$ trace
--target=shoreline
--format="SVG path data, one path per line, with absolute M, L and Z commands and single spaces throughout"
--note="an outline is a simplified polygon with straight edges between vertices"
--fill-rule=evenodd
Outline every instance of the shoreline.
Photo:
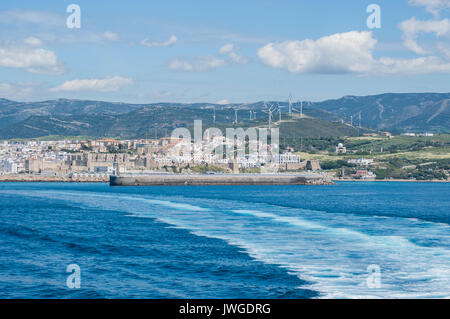
M 139 176 L 140 175 L 122 176 L 110 175 L 110 186 L 181 186 L 185 185 L 205 186 L 234 185 L 241 185 L 245 186 L 254 185 L 333 185 L 334 183 L 329 176 L 323 174 L 311 173 L 287 174 L 280 174 L 276 173 L 270 174 L 251 174 L 238 173 L 234 174 L 155 174 Z
M 47 176 L 25 175 L 0 175 L 0 183 L 3 182 L 44 182 L 49 183 L 53 182 L 55 183 L 59 182 L 76 183 L 105 183 L 109 181 L 109 177 L 89 176 L 90 177 L 80 176 L 73 177 L 67 176 Z
M 419 180 L 399 179 L 379 179 L 372 180 L 352 179 L 333 179 L 334 182 L 411 182 L 416 183 L 414 182 L 421 183 L 425 182 L 436 183 L 450 183 L 450 180 L 435 180 L 437 179 L 431 180 Z
M 74 177 L 64 176 L 45 176 L 23 175 L 0 175 L 0 183 L 17 182 L 24 182 L 59 183 L 63 182 L 66 183 L 110 183 L 110 177 L 88 176 L 78 176 Z M 433 183 L 450 183 L 450 180 L 420 180 L 398 179 L 369 180 L 354 179 L 330 179 L 334 182 L 405 182 L 422 183 L 426 182 Z

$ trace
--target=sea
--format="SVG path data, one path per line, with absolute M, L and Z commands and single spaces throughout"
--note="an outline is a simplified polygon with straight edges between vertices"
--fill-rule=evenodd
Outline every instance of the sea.
M 309 298 L 450 298 L 450 183 L 374 182 L 339 182 L 335 185 L 319 186 L 179 186 L 115 187 L 99 183 L 0 183 L 0 298 L 281 298 L 286 299 Z

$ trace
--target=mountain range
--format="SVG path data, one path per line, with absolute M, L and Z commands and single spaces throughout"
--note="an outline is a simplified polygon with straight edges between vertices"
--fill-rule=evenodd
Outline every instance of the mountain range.
M 38 102 L 18 102 L 0 98 L 0 139 L 25 138 L 33 138 L 52 135 L 69 136 L 113 137 L 129 138 L 161 136 L 169 134 L 175 127 L 191 127 L 194 120 L 202 118 L 204 125 L 223 127 L 241 126 L 246 127 L 267 125 L 268 115 L 265 111 L 264 102 L 241 104 L 225 104 L 197 103 L 191 104 L 169 103 L 136 104 L 81 100 L 60 99 Z M 267 102 L 281 107 L 281 123 L 278 112 L 273 114 L 274 125 L 280 126 L 281 134 L 296 136 L 353 136 L 365 131 L 378 130 L 400 132 L 413 131 L 450 132 L 450 93 L 408 93 L 400 94 L 389 93 L 380 95 L 364 96 L 346 96 L 339 99 L 316 102 L 302 102 L 304 118 L 299 118 L 300 103 L 293 104 L 297 114 L 292 118 L 288 117 L 288 101 Z M 235 117 L 235 110 L 238 110 L 238 125 L 233 124 Z M 216 116 L 214 122 L 213 118 L 214 112 Z M 253 115 L 250 119 L 250 110 Z
M 398 131 L 423 131 L 446 132 L 450 131 L 450 93 L 414 93 L 398 94 L 389 93 L 385 94 L 359 97 L 357 96 L 346 96 L 340 99 L 313 103 L 313 107 L 324 110 L 348 119 L 351 115 L 358 123 L 359 117 L 361 113 L 361 122 L 363 126 L 374 129 Z

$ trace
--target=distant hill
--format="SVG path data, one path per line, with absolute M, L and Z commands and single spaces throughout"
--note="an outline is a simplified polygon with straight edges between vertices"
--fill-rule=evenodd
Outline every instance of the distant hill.
M 389 93 L 385 94 L 368 96 L 346 96 L 340 99 L 323 101 L 323 102 L 312 103 L 312 107 L 324 110 L 345 118 L 348 122 L 353 115 L 354 123 L 358 123 L 359 119 L 359 114 L 361 111 L 361 122 L 363 126 L 375 129 L 390 130 L 399 132 L 410 131 L 423 131 L 446 132 L 450 132 L 450 93 L 412 93 L 398 94 Z
M 246 127 L 267 125 L 268 115 L 263 112 L 264 102 L 222 105 L 207 103 L 184 104 L 173 103 L 133 104 L 96 101 L 62 99 L 39 102 L 16 102 L 0 98 L 0 139 L 25 138 L 32 138 L 52 135 L 69 136 L 114 137 L 130 138 L 168 135 L 175 127 L 191 127 L 195 119 L 202 119 L 205 126 L 212 126 L 214 109 L 216 114 L 215 126 L 221 128 L 232 127 L 235 116 L 235 109 L 238 110 L 238 126 Z M 347 96 L 340 99 L 320 102 L 305 102 L 303 110 L 306 117 L 302 119 L 296 118 L 287 122 L 287 101 L 272 102 L 282 107 L 282 123 L 277 123 L 279 113 L 273 115 L 274 125 L 280 125 L 281 136 L 354 136 L 369 130 L 365 128 L 396 131 L 425 131 L 448 132 L 450 127 L 450 111 L 449 106 L 450 94 L 424 93 L 422 94 L 385 94 L 365 97 Z M 256 119 L 250 120 L 250 111 L 256 112 Z M 348 125 L 352 114 L 354 127 Z M 361 112 L 361 128 L 359 128 L 359 112 Z
M 40 115 L 33 115 L 22 121 L 0 127 L 0 137 L 4 139 L 21 138 L 32 138 L 52 135 L 69 136 L 113 137 L 128 138 L 150 138 L 170 135 L 171 131 L 178 127 L 185 127 L 191 129 L 195 119 L 202 119 L 204 128 L 213 126 L 213 110 L 208 108 L 175 107 L 169 106 L 148 106 L 123 114 L 96 114 L 44 116 Z M 330 122 L 334 117 L 325 112 L 305 109 L 306 118 L 286 121 L 287 114 L 282 114 L 283 120 L 280 124 L 277 120 L 279 115 L 275 113 L 273 123 L 274 127 L 280 127 L 280 133 L 284 136 L 309 136 L 313 137 L 322 136 L 354 136 L 358 134 L 358 129 L 338 122 Z M 267 114 L 256 111 L 256 119 L 250 120 L 248 111 L 240 110 L 238 114 L 239 123 L 234 126 L 234 108 L 218 108 L 216 112 L 216 122 L 214 126 L 222 129 L 224 133 L 226 127 L 267 127 Z
M 77 115 L 92 115 L 96 114 L 109 115 L 123 114 L 144 107 L 140 105 L 121 103 L 116 103 L 96 101 L 62 99 L 37 102 L 17 102 L 5 99 L 0 99 L 0 128 L 8 126 L 12 124 L 19 123 L 32 117 L 45 117 L 49 118 L 56 117 L 61 117 Z

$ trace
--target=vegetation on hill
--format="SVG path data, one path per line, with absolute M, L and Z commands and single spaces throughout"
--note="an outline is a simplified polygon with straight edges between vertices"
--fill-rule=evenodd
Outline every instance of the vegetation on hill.
M 392 138 L 376 137 L 323 138 L 317 139 L 306 138 L 300 139 L 282 139 L 280 148 L 285 149 L 292 147 L 299 150 L 302 146 L 301 155 L 303 159 L 319 159 L 322 169 L 334 171 L 339 176 L 341 168 L 344 168 L 347 176 L 354 173 L 359 169 L 370 169 L 377 175 L 377 179 L 392 179 L 439 180 L 447 180 L 450 169 L 450 134 L 440 134 L 430 137 L 416 137 L 396 136 Z M 359 166 L 355 164 L 348 163 L 348 159 L 366 158 L 374 160 L 373 164 L 366 166 Z M 347 150 L 346 154 L 337 154 L 334 149 L 338 143 L 343 143 Z
M 175 103 L 132 104 L 95 101 L 62 99 L 38 102 L 16 102 L 0 98 L 0 139 L 29 138 L 53 135 L 71 136 L 119 137 L 123 138 L 146 137 L 156 137 L 166 135 L 176 127 L 191 127 L 195 119 L 202 119 L 205 126 L 232 127 L 235 117 L 235 110 L 238 110 L 238 125 L 243 127 L 267 125 L 268 115 L 263 112 L 264 102 L 220 105 L 208 103 L 181 104 Z M 450 93 L 409 93 L 407 94 L 386 94 L 362 97 L 348 96 L 339 99 L 320 102 L 303 102 L 305 119 L 298 119 L 299 102 L 294 104 L 296 120 L 290 122 L 287 116 L 287 101 L 271 102 L 275 106 L 279 105 L 283 109 L 281 132 L 286 137 L 307 137 L 356 136 L 368 130 L 364 128 L 357 130 L 356 125 L 376 130 L 390 130 L 394 132 L 407 131 L 421 131 L 448 132 L 450 125 Z M 279 113 L 273 113 L 273 122 L 279 121 Z M 257 116 L 250 121 L 250 111 Z M 349 125 L 351 116 L 355 127 Z M 213 124 L 214 109 L 217 118 Z
M 361 114 L 361 121 L 362 125 L 373 129 L 388 130 L 396 133 L 409 130 L 414 131 L 423 131 L 448 132 L 450 125 L 450 93 L 407 93 L 401 94 L 387 93 L 383 94 L 370 96 L 346 96 L 339 99 L 313 103 L 312 107 L 328 111 L 344 118 L 349 122 L 352 115 L 354 123 L 359 123 L 359 117 Z

